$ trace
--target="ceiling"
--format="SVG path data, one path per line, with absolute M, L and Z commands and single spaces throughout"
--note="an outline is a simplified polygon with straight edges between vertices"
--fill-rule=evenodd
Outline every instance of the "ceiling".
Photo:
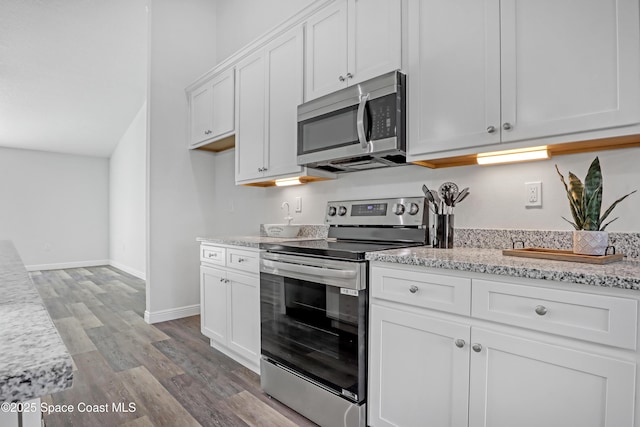
M 146 99 L 147 57 L 147 23 L 146 0 L 0 0 L 0 146 L 103 157 L 109 157 Z

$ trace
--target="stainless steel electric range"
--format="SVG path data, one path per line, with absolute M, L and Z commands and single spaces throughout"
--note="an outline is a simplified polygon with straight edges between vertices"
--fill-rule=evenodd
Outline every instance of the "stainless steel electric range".
M 329 227 L 329 239 L 323 240 L 299 241 L 268 245 L 261 258 L 260 278 L 261 326 L 261 384 L 264 391 L 321 426 L 366 426 L 367 327 L 368 309 L 368 264 L 364 257 L 367 252 L 425 244 L 429 241 L 428 208 L 426 199 L 422 197 L 328 202 L 324 221 Z

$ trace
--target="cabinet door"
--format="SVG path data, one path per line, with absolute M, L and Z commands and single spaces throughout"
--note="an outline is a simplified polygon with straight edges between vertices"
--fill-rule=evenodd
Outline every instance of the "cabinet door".
M 614 427 L 633 426 L 635 383 L 635 364 L 606 357 L 501 334 L 478 328 L 472 328 L 472 343 L 483 346 L 479 352 L 471 351 L 471 367 L 469 427 L 514 427 L 563 427 L 570 426 L 593 427 Z
M 225 272 L 213 268 L 201 266 L 201 330 L 204 335 L 222 344 L 226 345 L 227 339 L 227 288 Z
M 348 70 L 347 49 L 347 0 L 339 0 L 334 4 L 330 5 L 310 18 L 306 24 L 306 66 L 305 99 L 310 100 L 347 86 L 346 74 Z
M 229 335 L 228 346 L 230 349 L 243 356 L 257 365 L 259 363 L 260 351 L 260 328 L 259 305 L 259 280 L 258 276 L 252 277 L 229 272 L 227 277 L 230 279 L 229 288 Z
M 303 102 L 303 54 L 304 44 L 302 28 L 297 28 L 279 38 L 265 48 L 267 101 L 266 116 L 265 165 L 267 169 L 265 176 L 276 176 L 301 172 L 302 168 L 297 165 L 297 106 Z
M 215 77 L 212 81 L 211 87 L 212 93 L 212 116 L 213 120 L 212 129 L 212 136 L 216 137 L 233 132 L 234 128 L 234 69 L 230 69 Z
M 212 127 L 213 108 L 212 91 L 210 83 L 208 83 L 190 93 L 189 97 L 190 107 L 190 145 L 195 145 L 206 140 L 210 139 L 213 132 Z
M 501 0 L 502 29 L 502 107 L 503 123 L 509 123 L 512 130 L 501 133 L 503 142 L 607 128 L 640 122 L 640 65 L 639 4 L 637 0 Z
M 368 422 L 372 426 L 437 426 L 466 427 L 468 420 L 469 364 L 469 348 L 470 326 L 427 317 L 372 304 L 370 310 L 370 346 Z M 456 340 L 464 340 L 462 347 L 456 346 Z
M 355 84 L 402 67 L 401 59 L 402 53 L 401 44 L 402 40 L 401 23 L 402 0 L 349 0 L 348 5 L 348 70 L 352 77 L 348 80 L 348 84 Z
M 237 78 L 236 115 L 236 181 L 246 180 L 262 176 L 264 154 L 263 153 L 265 127 L 264 123 L 265 111 L 265 75 L 263 55 L 262 51 L 251 56 L 240 63 L 236 66 Z
M 408 66 L 407 89 L 409 108 L 409 126 L 408 153 L 412 160 L 419 160 L 421 155 L 498 143 L 500 142 L 500 59 L 499 0 L 461 0 L 453 2 L 446 0 L 409 0 L 408 9 Z

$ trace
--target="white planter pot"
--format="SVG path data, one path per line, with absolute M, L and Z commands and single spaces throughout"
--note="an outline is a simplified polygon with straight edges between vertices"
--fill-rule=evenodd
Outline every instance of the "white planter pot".
M 608 232 L 604 231 L 595 231 L 577 230 L 573 232 L 573 253 L 584 255 L 605 255 L 608 244 Z

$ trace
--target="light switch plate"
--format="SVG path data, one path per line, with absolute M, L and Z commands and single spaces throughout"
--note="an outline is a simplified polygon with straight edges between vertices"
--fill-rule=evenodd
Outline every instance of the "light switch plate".
M 302 211 L 302 198 L 303 197 L 299 196 L 295 198 L 295 212 L 297 213 L 301 213 Z

